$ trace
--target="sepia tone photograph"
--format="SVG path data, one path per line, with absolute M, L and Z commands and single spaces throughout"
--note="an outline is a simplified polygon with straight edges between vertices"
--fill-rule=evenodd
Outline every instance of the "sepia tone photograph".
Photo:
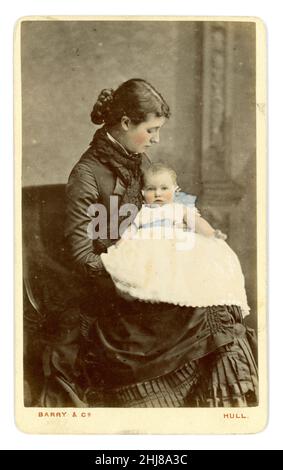
M 18 284 L 17 307 L 18 425 L 25 430 L 38 432 L 139 433 L 200 433 L 255 432 L 261 430 L 266 420 L 265 319 L 264 263 L 265 201 L 264 147 L 265 111 L 264 31 L 260 22 L 254 19 L 146 18 L 67 18 L 49 19 L 32 17 L 21 20 L 17 28 L 15 78 L 16 102 L 16 180 L 18 232 L 17 260 Z M 144 413 L 147 423 L 140 422 Z

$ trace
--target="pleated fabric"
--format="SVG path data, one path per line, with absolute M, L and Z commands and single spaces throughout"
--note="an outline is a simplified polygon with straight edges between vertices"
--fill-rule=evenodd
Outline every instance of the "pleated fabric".
M 184 366 L 167 375 L 155 378 L 144 382 L 105 391 L 100 395 L 95 391 L 88 391 L 86 399 L 91 406 L 118 407 L 151 407 L 155 408 L 164 407 L 179 407 L 184 406 L 185 400 L 188 393 L 197 380 L 196 368 L 195 364 L 185 364 Z
M 151 407 L 155 408 L 166 407 L 237 407 L 258 406 L 258 388 L 257 367 L 248 342 L 245 337 L 235 339 L 233 343 L 221 347 L 216 351 L 198 360 L 185 365 L 166 375 L 143 382 L 106 391 L 100 397 L 96 390 L 93 394 L 90 389 L 86 398 L 90 406 L 129 407 Z
M 198 361 L 199 373 L 199 377 L 197 381 L 191 389 L 187 398 L 187 406 L 206 407 L 238 407 L 257 406 L 258 402 L 258 379 L 257 366 L 246 338 L 236 338 L 233 343 L 221 347 L 216 352 L 205 357 Z

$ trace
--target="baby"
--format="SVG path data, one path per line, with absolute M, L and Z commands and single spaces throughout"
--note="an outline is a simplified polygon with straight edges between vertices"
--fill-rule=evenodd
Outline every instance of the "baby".
M 173 169 L 164 164 L 154 163 L 144 172 L 144 181 L 142 193 L 145 202 L 132 223 L 124 232 L 121 239 L 116 245 L 109 248 L 107 253 L 101 255 L 102 262 L 111 276 L 120 295 L 128 299 L 136 299 L 149 302 L 167 302 L 182 306 L 237 305 L 241 307 L 245 316 L 249 311 L 244 284 L 244 279 L 238 258 L 225 241 L 226 237 L 220 230 L 215 230 L 199 213 L 194 205 L 195 197 L 178 192 L 177 177 Z
M 145 225 L 141 223 L 155 212 L 149 210 L 148 212 L 147 208 L 152 208 L 163 207 L 164 209 L 160 211 L 155 211 L 158 213 L 167 211 L 171 218 L 175 216 L 175 220 L 172 220 L 174 226 L 178 223 L 177 217 L 187 228 L 192 229 L 197 233 L 201 234 L 208 237 L 213 236 L 223 239 L 228 237 L 219 230 L 214 230 L 208 222 L 202 218 L 194 206 L 195 197 L 180 192 L 177 183 L 177 176 L 174 170 L 170 167 L 164 164 L 156 163 L 150 166 L 148 170 L 144 173 L 144 186 L 142 192 L 144 200 L 146 204 L 142 209 L 138 216 L 135 220 L 135 224 L 139 223 L 139 228 Z M 122 235 L 126 239 L 127 232 Z

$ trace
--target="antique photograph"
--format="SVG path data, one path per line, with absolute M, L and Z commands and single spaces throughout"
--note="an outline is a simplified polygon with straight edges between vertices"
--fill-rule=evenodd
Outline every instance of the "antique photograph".
M 17 345 L 18 389 L 17 421 L 23 428 L 37 432 L 82 432 L 87 416 L 87 432 L 124 433 L 129 431 L 153 433 L 255 432 L 263 428 L 266 419 L 265 318 L 265 111 L 264 30 L 260 21 L 252 18 L 116 17 L 72 17 L 46 18 L 26 17 L 18 23 L 15 44 L 16 145 L 17 261 Z M 66 418 L 69 430 L 61 422 Z

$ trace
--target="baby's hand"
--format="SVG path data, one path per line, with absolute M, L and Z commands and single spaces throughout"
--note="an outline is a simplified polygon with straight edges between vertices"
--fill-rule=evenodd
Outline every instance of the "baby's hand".
M 222 231 L 218 229 L 216 230 L 215 230 L 214 234 L 215 238 L 219 238 L 220 239 L 225 240 L 227 239 L 227 235 L 221 232 Z

